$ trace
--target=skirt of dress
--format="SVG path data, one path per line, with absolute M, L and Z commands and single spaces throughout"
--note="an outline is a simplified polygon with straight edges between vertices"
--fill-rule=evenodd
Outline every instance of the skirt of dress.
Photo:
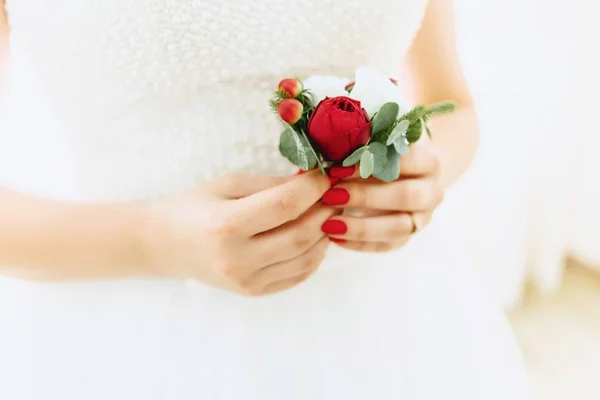
M 128 281 L 67 284 L 34 284 L 3 278 L 0 283 L 0 398 L 15 400 L 143 400 L 199 400 L 348 400 L 357 399 L 432 400 L 451 399 L 472 400 L 529 399 L 528 382 L 519 349 L 499 306 L 492 302 L 454 245 L 442 217 L 399 251 L 385 255 L 333 254 L 311 280 L 287 292 L 263 298 L 247 298 L 179 281 Z

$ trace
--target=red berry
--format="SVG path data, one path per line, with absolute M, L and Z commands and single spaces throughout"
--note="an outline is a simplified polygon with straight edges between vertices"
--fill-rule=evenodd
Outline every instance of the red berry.
M 294 98 L 298 96 L 302 90 L 302 84 L 297 80 L 292 78 L 283 79 L 279 84 L 278 88 L 281 92 L 285 93 L 288 97 Z
M 277 107 L 278 112 L 281 118 L 286 122 L 290 124 L 294 124 L 300 120 L 302 116 L 303 110 L 303 106 L 301 102 L 295 99 L 291 98 L 287 98 L 280 101 Z

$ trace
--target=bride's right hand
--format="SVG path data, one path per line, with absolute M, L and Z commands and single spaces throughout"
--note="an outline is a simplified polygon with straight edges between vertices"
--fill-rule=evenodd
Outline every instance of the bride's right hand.
M 319 267 L 330 240 L 321 232 L 321 225 L 334 214 L 335 210 L 319 204 L 320 197 L 330 188 L 329 179 L 318 172 L 310 172 L 299 176 L 280 178 L 234 175 L 206 183 L 177 197 L 152 203 L 146 207 L 147 223 L 142 239 L 143 251 L 149 265 L 161 276 L 190 278 L 218 288 L 250 296 L 264 295 L 288 289 L 307 279 Z

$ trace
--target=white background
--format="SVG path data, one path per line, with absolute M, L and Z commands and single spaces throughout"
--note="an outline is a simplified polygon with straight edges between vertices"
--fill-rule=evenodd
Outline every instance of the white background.
M 600 204 L 599 158 L 600 142 L 596 115 L 600 114 L 597 99 L 600 86 L 600 39 L 599 4 L 586 0 L 563 1 L 509 0 L 501 1 L 455 0 L 459 51 L 478 108 L 481 131 L 480 151 L 472 169 L 457 189 L 460 193 L 452 206 L 466 205 L 456 214 L 457 228 L 465 238 L 465 246 L 497 295 L 506 306 L 511 306 L 520 298 L 522 282 L 530 276 L 545 290 L 556 290 L 560 283 L 564 255 L 572 253 L 592 266 L 600 263 L 600 215 L 595 204 Z

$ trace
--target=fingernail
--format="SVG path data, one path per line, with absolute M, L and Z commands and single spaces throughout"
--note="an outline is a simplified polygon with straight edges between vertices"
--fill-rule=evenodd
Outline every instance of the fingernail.
M 329 238 L 330 241 L 336 243 L 346 243 L 347 241 L 345 239 L 333 238 Z
M 322 200 L 323 204 L 331 206 L 337 206 L 342 205 L 348 203 L 350 197 L 348 191 L 344 189 L 340 188 L 332 188 L 327 191 L 323 196 Z
M 347 167 L 341 166 L 334 166 L 329 169 L 329 176 L 335 178 L 340 179 L 344 179 L 349 177 L 353 175 L 356 169 L 355 165 Z
M 296 175 L 301 175 L 307 172 L 308 171 L 305 171 L 301 169 L 299 169 L 296 173 Z
M 338 220 L 328 220 L 323 224 L 321 228 L 323 232 L 329 235 L 342 235 L 346 233 L 347 231 L 347 226 L 344 221 Z
M 333 186 L 337 184 L 338 182 L 339 184 L 340 179 L 330 176 L 328 176 L 331 186 Z

